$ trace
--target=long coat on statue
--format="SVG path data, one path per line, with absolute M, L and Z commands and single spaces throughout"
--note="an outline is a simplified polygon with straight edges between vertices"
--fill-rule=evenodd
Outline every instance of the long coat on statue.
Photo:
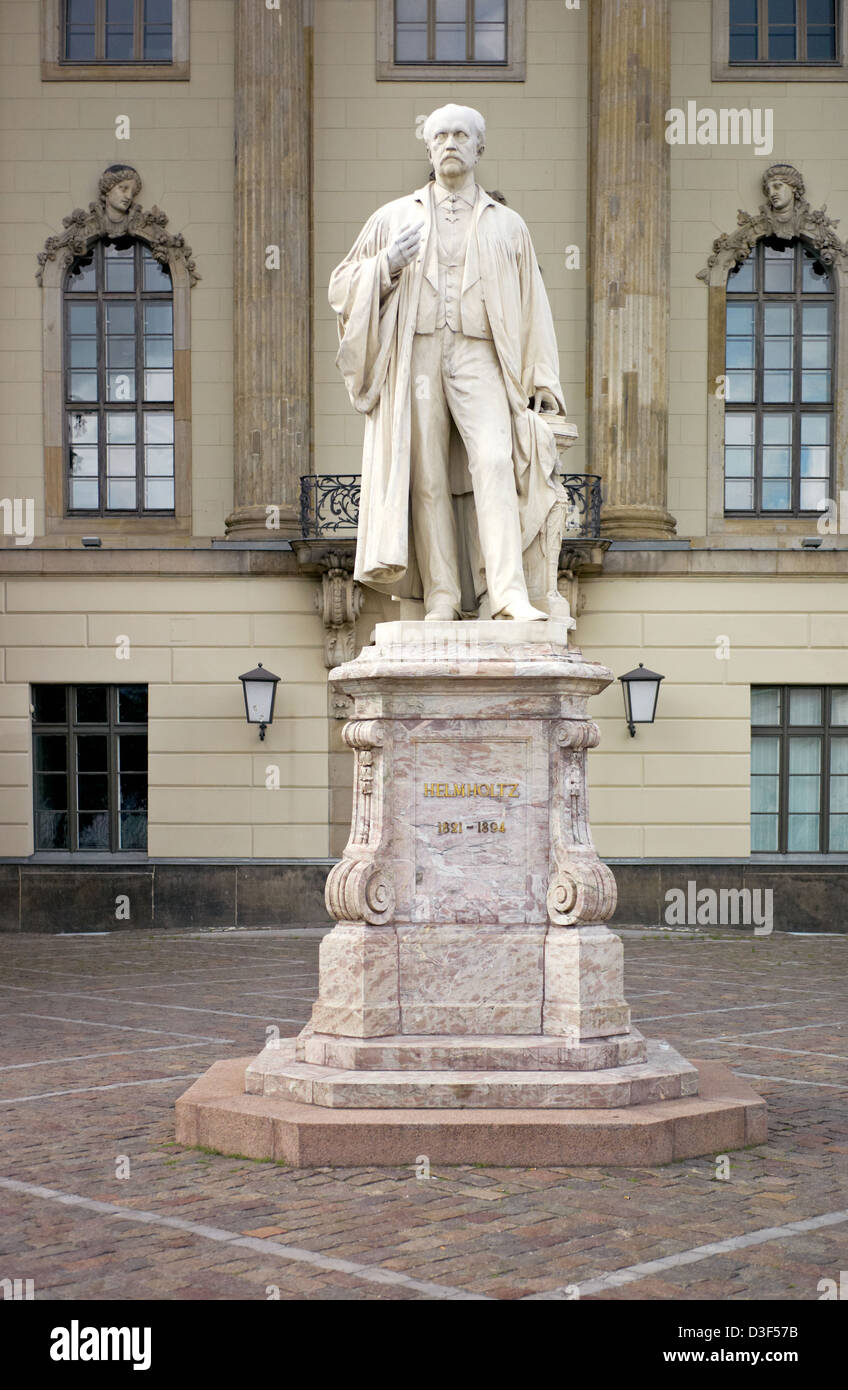
M 427 295 L 438 294 L 437 238 L 429 186 L 380 208 L 368 221 L 345 259 L 332 274 L 328 301 L 338 316 L 340 347 L 336 360 L 354 407 L 366 416 L 355 579 L 401 597 L 422 595 L 410 523 L 410 408 L 412 344 L 424 282 Z M 551 392 L 565 415 L 558 370 L 558 354 L 550 306 L 527 227 L 519 215 L 479 189 L 469 234 L 461 296 L 479 281 L 511 411 L 514 472 L 524 552 L 536 539 L 554 502 L 564 494 L 556 474 L 557 456 L 553 431 L 527 404 L 540 387 Z M 465 449 L 454 426 L 451 441 L 451 487 L 456 499 L 459 553 L 476 598 L 486 589 Z M 388 266 L 388 250 L 403 227 L 424 222 L 418 256 L 392 282 Z M 463 582 L 463 608 L 469 587 Z

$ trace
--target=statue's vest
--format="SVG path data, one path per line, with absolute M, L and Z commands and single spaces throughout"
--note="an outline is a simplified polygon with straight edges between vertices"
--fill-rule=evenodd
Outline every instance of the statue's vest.
M 492 340 L 492 335 L 484 300 L 482 282 L 479 278 L 462 293 L 467 245 L 467 239 L 460 255 L 450 256 L 444 245 L 434 218 L 431 235 L 436 237 L 439 287 L 437 291 L 426 277 L 422 281 L 415 331 L 419 334 L 430 334 L 446 326 L 455 332 L 460 331 L 467 337 Z M 475 234 L 472 227 L 469 234 Z

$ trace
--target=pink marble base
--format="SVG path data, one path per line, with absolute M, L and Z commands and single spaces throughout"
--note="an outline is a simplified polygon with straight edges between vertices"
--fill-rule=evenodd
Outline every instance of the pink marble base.
M 345 1070 L 296 1060 L 296 1039 L 269 1045 L 246 1070 L 245 1088 L 249 1094 L 278 1095 L 303 1103 L 332 1108 L 404 1109 L 408 1108 L 545 1109 L 619 1108 L 692 1095 L 697 1091 L 697 1071 L 666 1043 L 648 1042 L 646 1061 L 590 1071 L 507 1071 L 461 1070 L 458 1066 L 437 1071 Z
M 456 1069 L 463 1071 L 593 1071 L 647 1061 L 647 1044 L 637 1029 L 631 1029 L 627 1035 L 581 1042 L 572 1038 L 528 1035 L 514 1036 L 454 1036 L 400 1035 L 378 1038 L 360 1039 L 315 1033 L 308 1026 L 296 1040 L 296 1060 L 340 1070 L 438 1071 Z

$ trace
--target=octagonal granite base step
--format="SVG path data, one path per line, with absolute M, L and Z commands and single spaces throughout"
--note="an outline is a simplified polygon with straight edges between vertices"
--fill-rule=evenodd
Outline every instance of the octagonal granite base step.
M 445 1108 L 504 1109 L 601 1109 L 626 1107 L 697 1094 L 697 1070 L 665 1042 L 647 1042 L 647 1061 L 592 1071 L 409 1071 L 337 1069 L 296 1061 L 294 1038 L 268 1046 L 246 1070 L 245 1087 L 248 1094 L 284 1097 L 294 1101 L 334 1109 L 441 1109 Z
M 767 1137 L 766 1104 L 747 1083 L 718 1062 L 694 1062 L 699 1082 L 699 1095 L 618 1109 L 550 1110 L 340 1110 L 299 1103 L 283 1097 L 245 1094 L 244 1083 L 249 1057 L 217 1062 L 176 1102 L 176 1138 L 179 1143 L 225 1154 L 283 1162 L 296 1167 L 413 1167 L 424 1153 L 433 1164 L 507 1166 L 657 1165 L 764 1143 Z

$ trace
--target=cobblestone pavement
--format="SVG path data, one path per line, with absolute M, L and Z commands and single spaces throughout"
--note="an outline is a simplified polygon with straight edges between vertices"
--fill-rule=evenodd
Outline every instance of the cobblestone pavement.
M 666 1039 L 690 1058 L 719 1058 L 750 1081 L 769 1101 L 769 1142 L 731 1156 L 728 1181 L 713 1156 L 652 1169 L 439 1167 L 423 1180 L 411 1169 L 302 1170 L 180 1149 L 174 1143 L 173 1101 L 216 1059 L 256 1054 L 273 1025 L 285 1036 L 299 1032 L 316 991 L 318 932 L 240 932 L 165 934 L 150 931 L 93 935 L 0 937 L 0 1114 L 0 1278 L 33 1279 L 36 1299 L 386 1299 L 575 1297 L 614 1299 L 817 1300 L 819 1282 L 848 1268 L 847 981 L 848 938 L 624 932 L 628 994 L 636 1022 L 647 1036 Z

